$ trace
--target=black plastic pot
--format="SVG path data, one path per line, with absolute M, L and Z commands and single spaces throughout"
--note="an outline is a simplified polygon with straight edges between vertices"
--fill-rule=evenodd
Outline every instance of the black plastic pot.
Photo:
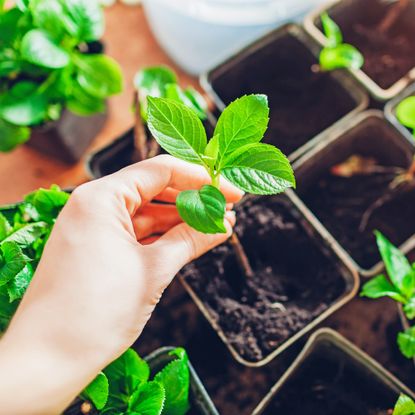
M 415 29 L 413 24 L 415 17 L 415 2 L 410 1 L 409 5 L 389 31 L 382 34 L 379 29 L 380 23 L 397 1 L 372 0 L 336 0 L 328 5 L 313 11 L 305 20 L 305 29 L 322 45 L 327 44 L 327 40 L 322 31 L 320 17 L 321 13 L 327 11 L 340 27 L 344 36 L 344 41 L 357 47 L 364 54 L 365 64 L 361 70 L 350 70 L 351 74 L 364 85 L 374 98 L 380 101 L 387 101 L 395 96 L 407 87 L 409 83 L 415 79 L 415 46 L 413 41 L 415 34 Z
M 271 389 L 267 395 L 251 415 L 272 415 L 276 414 L 311 415 L 319 414 L 324 415 L 383 415 L 393 408 L 400 394 L 402 393 L 414 398 L 414 393 L 374 360 L 336 332 L 329 329 L 319 329 L 310 339 L 302 352 L 287 371 Z
M 298 185 L 296 192 L 301 200 L 302 207 L 311 211 L 317 221 L 318 230 L 334 244 L 340 247 L 345 254 L 349 256 L 357 270 L 364 276 L 371 276 L 383 269 L 373 233 L 376 228 L 383 233 L 406 254 L 415 246 L 415 220 L 411 201 L 415 196 L 415 191 L 401 192 L 397 191 L 394 197 L 370 215 L 366 225 L 361 230 L 363 216 L 383 194 L 390 192 L 389 186 L 396 174 L 375 174 L 349 178 L 337 177 L 330 172 L 332 167 L 346 160 L 353 155 L 359 155 L 377 160 L 380 165 L 401 168 L 402 172 L 411 165 L 415 151 L 414 145 L 410 142 L 378 111 L 369 111 L 344 124 L 333 134 L 327 134 L 317 147 L 295 162 L 294 167 Z
M 252 279 L 245 277 L 238 266 L 233 249 L 228 243 L 215 249 L 186 267 L 180 272 L 181 281 L 201 311 L 220 337 L 236 360 L 246 366 L 257 367 L 265 365 L 340 307 L 353 298 L 358 288 L 358 274 L 353 271 L 345 255 L 315 231 L 312 218 L 286 196 L 248 197 L 236 208 L 239 219 L 235 229 L 250 261 L 255 275 Z
M 271 111 L 269 128 L 264 140 L 278 147 L 293 160 L 300 156 L 319 142 L 323 131 L 329 127 L 334 128 L 339 120 L 350 117 L 368 106 L 368 96 L 346 71 L 337 71 L 329 73 L 314 73 L 311 68 L 318 63 L 318 57 L 321 47 L 298 25 L 289 24 L 275 30 L 241 51 L 200 78 L 202 86 L 213 99 L 217 107 L 221 110 L 233 100 L 245 94 L 262 93 L 268 95 Z

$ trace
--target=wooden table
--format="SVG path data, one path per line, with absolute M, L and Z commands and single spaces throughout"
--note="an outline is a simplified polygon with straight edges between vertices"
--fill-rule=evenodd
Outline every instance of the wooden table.
M 111 141 L 134 123 L 131 108 L 133 89 L 133 77 L 137 70 L 145 66 L 164 63 L 174 67 L 184 85 L 188 84 L 197 85 L 197 80 L 185 74 L 176 67 L 161 49 L 153 37 L 145 18 L 142 7 L 117 4 L 106 9 L 106 32 L 104 38 L 107 53 L 119 62 L 123 70 L 125 86 L 123 93 L 110 99 L 109 112 L 109 118 L 103 130 L 98 136 L 88 151 L 96 149 Z M 0 205 L 20 200 L 23 195 L 39 187 L 45 187 L 55 183 L 63 187 L 67 187 L 79 184 L 88 179 L 84 169 L 84 159 L 74 165 L 67 165 L 47 157 L 24 145 L 9 154 L 0 153 Z

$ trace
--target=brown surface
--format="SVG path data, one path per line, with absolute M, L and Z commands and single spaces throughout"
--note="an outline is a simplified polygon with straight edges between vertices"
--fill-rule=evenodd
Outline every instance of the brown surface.
M 133 116 L 130 110 L 133 88 L 132 81 L 135 73 L 139 68 L 150 65 L 164 63 L 174 66 L 167 56 L 160 48 L 153 37 L 147 24 L 142 8 L 138 6 L 134 7 L 118 4 L 106 9 L 106 32 L 104 39 L 106 46 L 106 52 L 120 63 L 123 70 L 125 82 L 125 88 L 122 94 L 111 99 L 109 119 L 103 131 L 99 134 L 88 152 L 100 147 L 109 142 L 132 125 L 133 121 Z M 79 184 L 87 179 L 82 161 L 75 165 L 66 165 L 49 158 L 25 146 L 23 146 L 9 154 L 0 153 L 0 205 L 20 200 L 24 194 L 36 188 L 54 183 L 67 187 Z M 192 83 L 195 87 L 198 82 L 178 70 L 179 77 L 184 84 Z

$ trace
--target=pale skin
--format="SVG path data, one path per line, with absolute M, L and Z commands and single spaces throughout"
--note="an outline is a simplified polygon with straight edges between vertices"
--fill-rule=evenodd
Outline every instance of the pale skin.
M 164 155 L 131 166 L 105 178 L 80 186 L 73 194 L 58 219 L 35 275 L 8 329 L 0 342 L 0 412 L 10 415 L 44 415 L 61 413 L 79 393 L 101 370 L 133 344 L 140 335 L 165 289 L 177 273 L 185 264 L 225 241 L 231 235 L 235 217 L 233 211 L 227 211 L 225 217 L 226 234 L 205 235 L 194 230 L 182 222 L 173 203 L 178 191 L 198 188 L 210 182 L 209 175 L 201 168 Z M 227 199 L 229 208 L 242 197 L 242 192 L 223 180 L 220 187 Z M 169 205 L 154 205 L 153 200 L 173 202 Z

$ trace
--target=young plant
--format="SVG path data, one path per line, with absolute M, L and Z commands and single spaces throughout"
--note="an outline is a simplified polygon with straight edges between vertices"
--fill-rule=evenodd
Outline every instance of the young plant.
M 58 120 L 65 109 L 82 116 L 87 116 L 105 110 L 105 98 L 122 91 L 122 75 L 118 64 L 111 58 L 102 54 L 89 52 L 89 44 L 101 38 L 104 28 L 104 16 L 98 0 L 27 0 L 17 1 L 15 7 L 6 9 L 4 3 L 0 0 L 0 151 L 9 151 L 30 138 L 30 127 L 41 125 L 54 120 Z
M 401 394 L 398 400 L 395 405 L 392 415 L 415 415 L 415 402 L 409 397 L 405 395 Z
M 327 45 L 322 50 L 319 57 L 319 69 L 323 71 L 330 71 L 343 68 L 354 69 L 360 69 L 364 63 L 363 55 L 353 46 L 343 42 L 343 35 L 338 25 L 331 19 L 327 13 L 323 13 L 320 17 L 324 33 L 327 39 Z
M 408 319 L 411 320 L 415 318 L 415 264 L 410 264 L 406 257 L 402 254 L 400 250 L 396 247 L 386 238 L 379 231 L 375 232 L 378 247 L 385 266 L 388 278 L 383 274 L 376 277 L 363 285 L 361 293 L 361 296 L 375 299 L 382 297 L 389 297 L 403 306 L 403 311 Z M 415 327 L 409 327 L 403 332 L 398 334 L 398 345 L 403 355 L 408 358 L 415 357 Z
M 190 408 L 189 401 L 189 388 L 190 378 L 187 353 L 183 348 L 176 348 L 169 353 L 173 360 L 150 379 L 150 369 L 146 361 L 140 358 L 134 350 L 130 349 L 101 372 L 95 379 L 81 394 L 81 398 L 84 402 L 81 407 L 83 414 L 92 412 L 92 406 L 96 409 L 98 414 L 107 415 L 185 415 Z
M 156 66 L 142 69 L 136 75 L 134 79 L 134 84 L 136 89 L 135 100 L 135 144 L 138 154 L 138 159 L 143 160 L 148 157 L 152 157 L 160 151 L 157 142 L 153 140 L 150 146 L 150 150 L 147 152 L 147 142 L 148 138 L 144 126 L 147 122 L 148 116 L 147 97 L 168 98 L 181 103 L 194 111 L 201 120 L 207 119 L 207 104 L 202 96 L 196 90 L 191 87 L 183 89 L 179 86 L 176 74 L 169 68 L 165 66 Z
M 396 116 L 399 122 L 404 126 L 411 130 L 411 131 L 415 138 L 415 96 L 411 96 L 406 98 L 400 102 L 396 109 Z

